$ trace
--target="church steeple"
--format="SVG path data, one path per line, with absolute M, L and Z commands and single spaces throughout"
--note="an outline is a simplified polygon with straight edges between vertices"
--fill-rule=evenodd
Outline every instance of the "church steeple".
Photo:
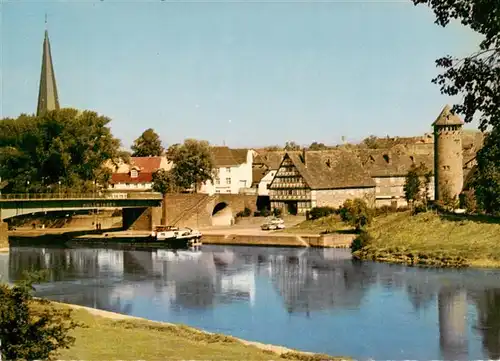
M 52 60 L 50 45 L 47 28 L 46 27 L 43 45 L 42 65 L 41 70 L 39 93 L 38 97 L 37 116 L 47 111 L 59 109 L 59 102 L 56 83 L 54 70 Z M 45 24 L 47 24 L 47 18 L 45 18 Z

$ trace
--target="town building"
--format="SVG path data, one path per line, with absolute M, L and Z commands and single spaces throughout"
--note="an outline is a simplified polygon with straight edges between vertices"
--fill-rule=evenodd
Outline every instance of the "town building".
M 353 153 L 340 149 L 324 151 L 287 152 L 284 157 L 276 174 L 270 185 L 270 196 L 271 208 L 281 209 L 287 214 L 303 214 L 315 207 L 339 207 L 348 199 L 360 198 L 366 200 L 369 204 L 373 205 L 375 194 L 375 183 L 363 168 L 359 160 Z
M 257 193 L 251 188 L 253 171 L 252 170 L 253 159 L 255 152 L 250 149 L 232 149 L 226 146 L 215 146 L 211 148 L 214 164 L 214 176 L 213 181 L 208 181 L 201 185 L 198 193 L 205 193 L 211 195 L 221 193 L 231 194 L 250 193 Z
M 261 151 L 255 156 L 253 162 L 253 177 L 252 188 L 257 189 L 257 194 L 261 197 L 269 197 L 269 187 L 276 174 L 277 171 L 286 152 L 284 151 Z
M 138 192 L 151 191 L 153 183 L 153 173 L 159 169 L 171 170 L 173 164 L 164 156 L 157 156 L 155 157 L 131 157 L 129 163 L 122 162 L 115 167 L 114 167 L 109 184 L 108 191 L 117 197 L 126 196 L 127 193 L 132 192 Z

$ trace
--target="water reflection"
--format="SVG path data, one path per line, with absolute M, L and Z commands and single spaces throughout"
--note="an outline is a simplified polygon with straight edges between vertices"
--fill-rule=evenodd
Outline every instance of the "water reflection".
M 7 262 L 0 259 L 0 273 L 12 281 L 20 278 L 24 269 L 48 269 L 50 281 L 38 288 L 38 295 L 56 300 L 168 321 L 179 321 L 215 330 L 225 327 L 223 331 L 238 336 L 320 352 L 348 354 L 358 358 L 397 359 L 403 358 L 460 360 L 484 358 L 500 359 L 500 297 L 499 272 L 436 270 L 426 270 L 381 264 L 354 262 L 344 250 L 258 248 L 254 247 L 206 247 L 200 252 L 153 250 L 68 249 L 25 247 L 13 248 Z M 280 321 L 280 310 L 313 323 L 309 324 Z M 293 335 L 300 334 L 303 327 L 315 329 L 314 337 L 302 338 Z M 216 310 L 226 310 L 228 320 L 210 316 Z M 280 305 L 272 305 L 273 293 L 277 295 Z M 313 320 L 311 315 L 319 312 L 322 316 Z M 229 312 L 236 305 L 237 317 Z M 332 332 L 339 340 L 330 341 Z M 266 336 L 267 328 L 274 330 Z M 272 309 L 270 316 L 265 312 Z

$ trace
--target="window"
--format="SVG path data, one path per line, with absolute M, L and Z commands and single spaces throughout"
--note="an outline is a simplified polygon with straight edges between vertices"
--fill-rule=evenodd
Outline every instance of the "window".
M 231 178 L 226 178 L 226 184 L 230 185 L 231 183 Z
M 131 178 L 136 178 L 138 177 L 138 173 L 137 170 L 133 169 L 132 171 L 131 169 Z
M 226 170 L 227 173 L 230 173 L 231 172 L 231 168 L 229 167 L 227 167 Z
M 220 178 L 217 177 L 215 180 L 215 184 L 218 185 L 220 185 Z
M 217 190 L 214 192 L 219 193 L 220 193 L 220 190 Z

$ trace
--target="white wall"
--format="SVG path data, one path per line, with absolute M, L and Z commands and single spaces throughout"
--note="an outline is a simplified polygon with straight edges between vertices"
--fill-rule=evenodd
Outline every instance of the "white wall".
M 252 184 L 252 175 L 253 153 L 250 149 L 247 153 L 247 158 L 246 162 L 237 166 L 227 167 L 223 167 L 216 169 L 214 182 L 208 181 L 200 187 L 200 193 L 205 193 L 212 195 L 216 193 L 237 194 L 241 188 L 250 188 Z M 217 183 L 216 178 L 220 179 L 218 185 Z
M 261 196 L 269 196 L 269 191 L 268 187 L 271 183 L 275 176 L 277 172 L 277 170 L 271 170 L 263 177 L 259 183 L 258 188 L 258 195 Z

